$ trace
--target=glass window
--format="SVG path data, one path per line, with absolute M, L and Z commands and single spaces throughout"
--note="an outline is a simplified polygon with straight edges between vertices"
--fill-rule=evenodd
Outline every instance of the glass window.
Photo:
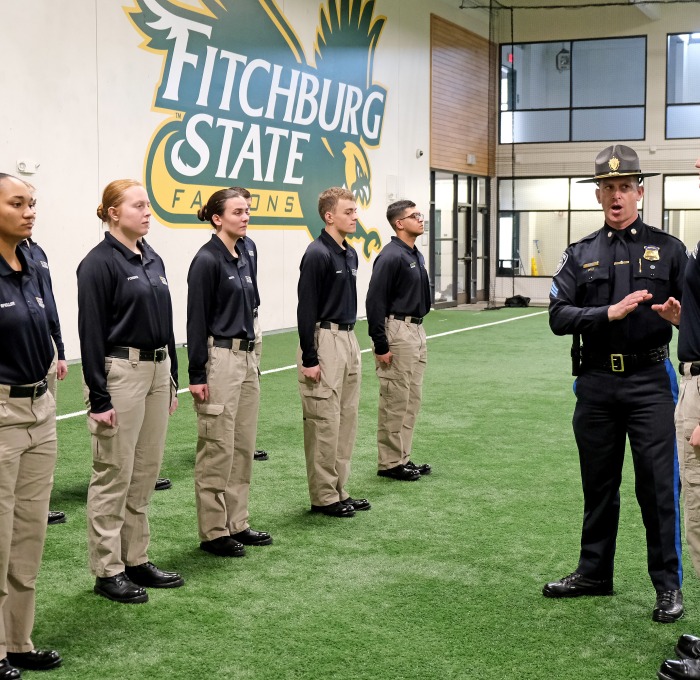
M 639 140 L 645 137 L 646 61 L 646 36 L 608 39 L 510 44 L 501 45 L 500 143 L 517 143 L 573 141 Z M 632 65 L 621 79 L 619 69 L 610 69 L 611 63 Z
M 692 251 L 700 240 L 700 193 L 698 189 L 698 175 L 690 175 L 686 176 L 664 176 L 664 229 L 683 241 L 687 248 Z
M 700 138 L 700 33 L 669 34 L 667 44 L 666 127 L 666 139 L 686 138 Z
M 604 223 L 604 217 L 595 195 L 595 183 L 578 184 L 577 178 L 561 178 L 536 178 L 500 179 L 498 186 L 499 215 L 498 219 L 497 276 L 532 276 L 551 277 L 556 269 L 562 253 L 569 244 L 577 241 L 601 228 Z

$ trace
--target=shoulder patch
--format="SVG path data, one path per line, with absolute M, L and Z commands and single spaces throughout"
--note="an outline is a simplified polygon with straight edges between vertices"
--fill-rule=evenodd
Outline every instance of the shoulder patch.
M 557 276 L 565 265 L 568 259 L 568 253 L 564 252 L 562 255 L 558 265 L 555 271 L 553 276 Z

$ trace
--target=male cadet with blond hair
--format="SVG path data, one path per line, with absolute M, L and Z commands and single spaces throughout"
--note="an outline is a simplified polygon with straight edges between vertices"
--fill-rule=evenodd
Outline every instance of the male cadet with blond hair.
M 616 145 L 605 148 L 595 159 L 595 177 L 582 181 L 597 183 L 596 196 L 606 219 L 601 229 L 567 247 L 551 284 L 549 313 L 550 327 L 556 335 L 572 334 L 576 401 L 572 424 L 578 448 L 584 500 L 584 508 L 579 561 L 574 572 L 543 587 L 543 596 L 554 598 L 612 595 L 614 561 L 620 510 L 620 488 L 626 438 L 629 438 L 635 474 L 635 490 L 646 532 L 648 572 L 657 595 L 651 618 L 660 623 L 674 622 L 683 615 L 678 466 L 675 437 L 674 413 L 677 384 L 675 371 L 668 358 L 668 346 L 677 317 L 671 298 L 680 300 L 687 257 L 685 245 L 674 236 L 641 222 L 637 205 L 643 196 L 642 179 L 652 174 L 641 172 L 638 155 L 628 146 Z M 583 341 L 582 360 L 579 366 L 579 334 Z
M 312 511 L 335 517 L 352 517 L 356 511 L 369 510 L 371 506 L 367 499 L 352 499 L 345 488 L 350 472 L 350 463 L 356 436 L 361 377 L 361 358 L 359 344 L 354 333 L 357 311 L 356 283 L 358 260 L 357 252 L 345 239 L 356 232 L 357 209 L 353 193 L 340 187 L 331 187 L 319 195 L 318 212 L 325 225 L 324 231 L 307 248 L 300 265 L 297 318 L 300 346 L 297 354 L 298 380 L 304 420 L 304 442 L 307 474 Z
M 430 286 L 423 256 L 415 245 L 416 240 L 424 231 L 424 215 L 415 210 L 416 204 L 408 200 L 400 200 L 388 206 L 386 216 L 395 233 L 375 260 L 366 300 L 368 330 L 373 343 L 376 371 L 380 386 L 377 439 L 378 449 L 378 475 L 396 480 L 413 481 L 432 471 L 429 464 L 416 465 L 410 460 L 414 427 L 421 403 L 423 378 L 427 360 L 426 334 L 423 325 L 423 318 L 430 311 Z

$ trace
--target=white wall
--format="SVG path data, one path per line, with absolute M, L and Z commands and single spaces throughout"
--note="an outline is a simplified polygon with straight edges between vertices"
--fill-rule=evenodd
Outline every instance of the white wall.
M 22 175 L 37 187 L 38 213 L 34 236 L 49 255 L 68 359 L 79 358 L 75 273 L 79 261 L 102 237 L 103 228 L 94 214 L 106 183 L 125 176 L 143 180 L 146 152 L 156 129 L 173 114 L 152 109 L 163 66 L 162 54 L 148 49 L 125 12 L 136 0 L 3 0 L 0 30 L 0 92 L 4 93 L 0 116 L 0 171 L 16 174 L 18 160 L 40 163 L 37 173 Z M 392 234 L 384 217 L 386 204 L 402 196 L 411 197 L 426 214 L 429 208 L 430 12 L 483 33 L 485 14 L 459 12 L 456 2 L 412 0 L 377 0 L 374 14 L 388 17 L 378 42 L 374 62 L 374 81 L 388 89 L 381 145 L 366 152 L 371 168 L 372 203 L 361 211 L 361 219 L 386 242 Z M 293 327 L 296 323 L 296 287 L 299 261 L 310 240 L 308 232 L 300 229 L 255 229 L 255 217 L 249 233 L 258 245 L 262 325 L 264 330 Z M 174 301 L 176 342 L 185 341 L 186 273 L 193 254 L 209 236 L 207 229 L 169 228 L 153 218 L 148 239 L 165 261 Z M 278 4 L 310 58 L 313 54 L 320 4 L 319 0 L 280 0 Z M 359 315 L 364 315 L 364 299 L 372 264 L 361 257 L 358 279 Z M 255 0 L 221 0 L 230 12 Z M 198 0 L 185 0 L 170 6 L 200 8 Z M 425 149 L 424 157 L 416 159 L 416 148 Z M 240 31 L 254 30 L 241 24 Z

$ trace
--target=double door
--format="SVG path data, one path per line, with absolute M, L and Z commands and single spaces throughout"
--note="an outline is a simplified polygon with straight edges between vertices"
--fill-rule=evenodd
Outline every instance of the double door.
M 490 184 L 488 178 L 435 171 L 431 173 L 431 202 L 429 251 L 430 255 L 430 278 L 435 308 L 454 306 L 488 299 L 489 285 L 488 253 L 489 249 L 488 212 Z

